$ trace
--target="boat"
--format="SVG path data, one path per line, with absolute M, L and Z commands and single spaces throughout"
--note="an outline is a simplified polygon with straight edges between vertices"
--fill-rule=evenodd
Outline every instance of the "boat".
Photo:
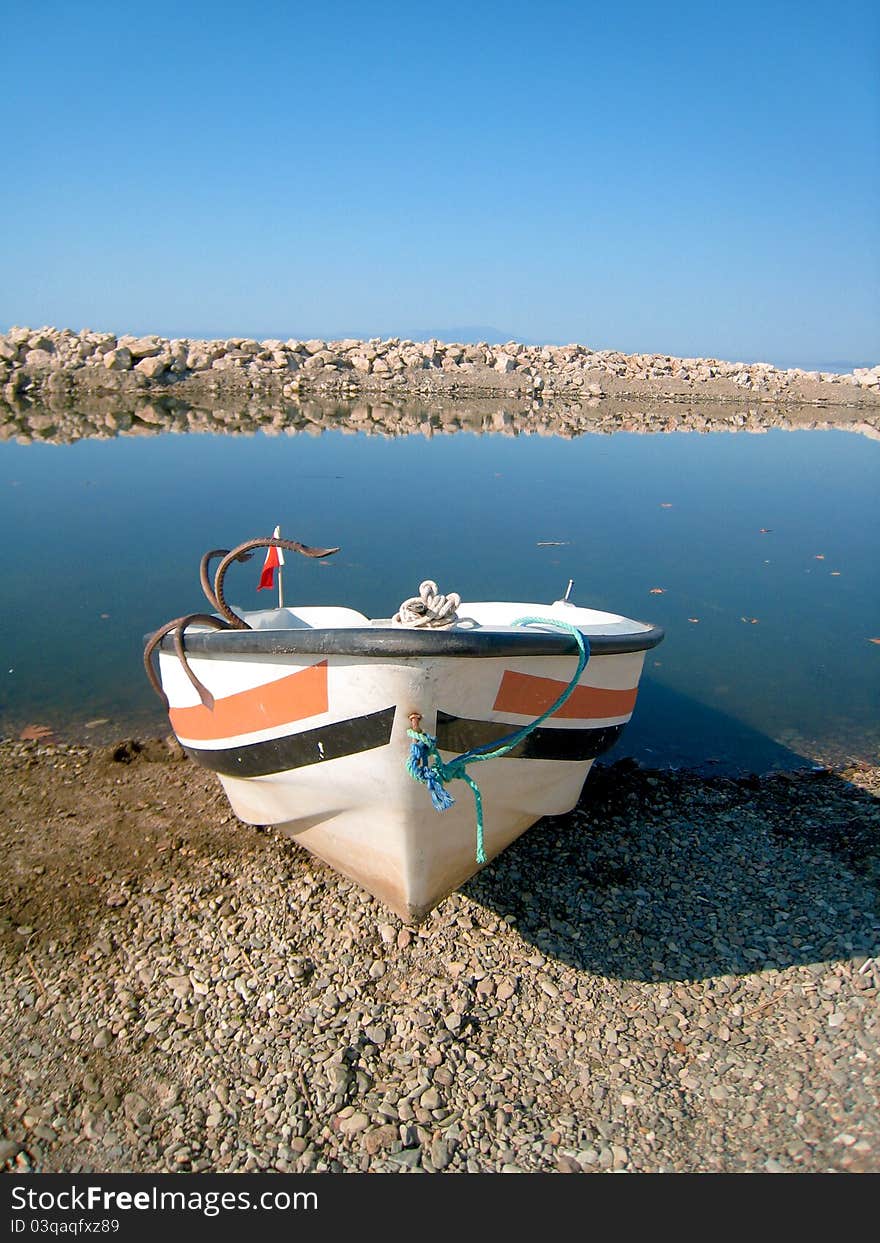
M 174 734 L 192 760 L 217 775 L 234 813 L 247 824 L 275 827 L 375 896 L 405 921 L 417 922 L 542 817 L 572 810 L 595 759 L 616 743 L 633 712 L 646 652 L 662 641 L 663 630 L 652 624 L 574 604 L 568 595 L 550 604 L 528 601 L 463 601 L 427 580 L 393 617 L 372 618 L 351 607 L 294 605 L 244 611 L 228 605 L 223 580 L 230 566 L 263 547 L 276 557 L 285 549 L 316 558 L 336 553 L 280 538 L 277 534 L 204 555 L 201 582 L 213 611 L 174 619 L 150 636 L 144 653 L 147 675 L 165 702 Z M 214 557 L 221 558 L 212 582 L 207 568 Z

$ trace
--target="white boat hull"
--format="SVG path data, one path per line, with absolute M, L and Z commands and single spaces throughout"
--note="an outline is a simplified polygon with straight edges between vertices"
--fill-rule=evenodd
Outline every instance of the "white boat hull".
M 192 671 L 214 696 L 213 707 L 203 706 L 168 642 L 160 652 L 160 673 L 176 735 L 193 759 L 217 773 L 234 812 L 248 824 L 273 825 L 376 896 L 405 920 L 416 921 L 476 872 L 476 817 L 472 792 L 463 780 L 449 783 L 454 805 L 442 813 L 434 809 L 427 789 L 408 774 L 410 714 L 419 714 L 421 731 L 436 737 L 443 761 L 527 726 L 559 696 L 577 668 L 577 655 L 461 655 L 327 654 L 284 650 L 285 643 L 261 636 L 270 650 L 235 652 L 236 641 L 253 649 L 257 640 L 238 640 L 239 632 L 212 633 L 200 646 L 187 637 L 187 657 Z M 614 743 L 632 713 L 648 642 L 641 649 L 593 654 L 568 702 L 509 755 L 468 765 L 483 797 L 485 857 L 492 859 L 543 815 L 565 813 L 575 805 L 595 757 Z M 553 617 L 560 605 L 504 605 L 517 616 L 523 609 Z M 608 617 L 563 605 L 563 616 Z

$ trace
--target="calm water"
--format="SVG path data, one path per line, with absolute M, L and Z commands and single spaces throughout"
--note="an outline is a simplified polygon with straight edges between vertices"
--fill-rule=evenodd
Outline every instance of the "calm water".
M 428 576 L 465 597 L 554 600 L 573 577 L 575 601 L 663 624 L 668 638 L 649 657 L 634 720 L 611 758 L 630 753 L 647 762 L 753 769 L 878 756 L 880 651 L 880 585 L 876 540 L 880 525 L 880 443 L 846 431 L 596 436 L 573 438 L 459 434 L 391 439 L 331 431 L 318 436 L 161 435 L 60 445 L 0 443 L 0 522 L 5 535 L 0 687 L 0 733 L 14 735 L 30 722 L 51 725 L 61 737 L 116 738 L 130 731 L 164 732 L 168 725 L 141 672 L 141 636 L 168 619 L 204 605 L 196 574 L 201 553 L 281 528 L 284 534 L 311 544 L 341 545 L 343 551 L 324 565 L 293 558 L 285 574 L 288 603 L 341 603 L 385 617 Z M 226 595 L 244 607 L 256 607 L 259 566 L 253 562 L 229 572 Z

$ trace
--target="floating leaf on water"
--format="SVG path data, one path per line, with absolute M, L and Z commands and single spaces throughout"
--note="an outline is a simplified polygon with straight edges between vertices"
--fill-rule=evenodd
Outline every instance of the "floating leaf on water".
M 53 729 L 47 725 L 35 724 L 28 724 L 20 733 L 19 739 L 25 741 L 33 740 L 34 741 L 46 740 L 53 737 L 54 733 Z
M 649 594 L 664 594 L 666 591 L 666 589 L 658 587 L 654 587 L 649 590 Z

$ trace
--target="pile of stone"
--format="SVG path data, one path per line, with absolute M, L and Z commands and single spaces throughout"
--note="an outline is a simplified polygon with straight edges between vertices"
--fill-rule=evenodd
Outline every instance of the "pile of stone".
M 599 399 L 607 396 L 687 399 L 740 400 L 746 392 L 756 401 L 803 401 L 853 405 L 880 401 L 880 366 L 845 374 L 777 368 L 768 363 L 748 363 L 591 349 L 581 344 L 534 346 L 511 341 L 501 346 L 479 343 L 414 342 L 397 338 L 362 340 L 256 340 L 238 337 L 206 341 L 53 329 L 14 327 L 0 339 L 0 384 L 8 397 L 24 392 L 80 389 L 122 391 L 179 384 L 193 391 L 274 391 L 290 396 L 309 391 L 333 393 L 390 392 L 541 395 L 559 393 Z

